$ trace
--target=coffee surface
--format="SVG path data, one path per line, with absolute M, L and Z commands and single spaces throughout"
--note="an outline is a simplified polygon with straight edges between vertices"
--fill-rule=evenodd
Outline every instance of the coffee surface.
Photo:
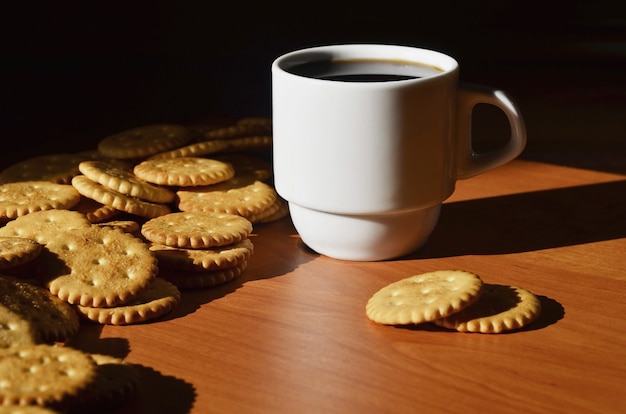
M 297 75 L 314 78 L 328 80 L 348 82 L 383 82 L 407 80 L 432 76 L 440 73 L 443 71 L 436 67 L 409 61 L 399 60 L 347 59 L 345 60 L 324 60 L 301 63 L 290 67 L 288 71 Z

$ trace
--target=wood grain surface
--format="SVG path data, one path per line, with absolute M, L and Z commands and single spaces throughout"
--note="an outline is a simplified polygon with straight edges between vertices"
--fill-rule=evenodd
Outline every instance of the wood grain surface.
M 435 413 L 452 412 L 475 413 L 619 413 L 625 406 L 626 365 L 626 176 L 517 160 L 480 176 L 458 183 L 456 194 L 444 204 L 440 221 L 427 246 L 407 257 L 386 262 L 358 262 L 340 261 L 316 254 L 303 245 L 288 219 L 254 227 L 255 252 L 244 275 L 222 287 L 184 293 L 181 306 L 165 320 L 139 325 L 118 327 L 86 325 L 72 344 L 82 349 L 124 357 L 140 369 L 142 376 L 138 396 L 119 413 L 297 413 Z M 479 273 L 485 282 L 518 285 L 540 296 L 543 308 L 540 318 L 524 330 L 505 334 L 478 334 L 456 333 L 429 325 L 394 327 L 378 325 L 368 320 L 363 309 L 367 300 L 379 288 L 402 277 L 439 269 L 463 269 Z

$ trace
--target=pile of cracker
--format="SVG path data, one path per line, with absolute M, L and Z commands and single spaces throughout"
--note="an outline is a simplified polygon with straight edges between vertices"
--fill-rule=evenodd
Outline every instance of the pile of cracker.
M 268 160 L 272 142 L 270 118 L 251 117 L 224 124 L 186 126 L 175 124 L 157 124 L 138 127 L 104 137 L 92 151 L 34 157 L 14 164 L 0 173 L 0 221 L 8 222 L 40 210 L 69 210 L 83 213 L 91 224 L 119 229 L 143 239 L 158 260 L 160 275 L 182 289 L 206 288 L 215 286 L 232 279 L 242 273 L 253 250 L 251 241 L 247 238 L 252 224 L 273 222 L 288 216 L 287 203 L 279 197 L 272 185 L 272 165 Z M 241 235 L 196 243 L 199 231 L 210 232 L 209 227 L 231 220 L 237 221 Z M 183 235 L 176 240 L 165 236 L 155 229 L 164 222 L 176 221 L 180 226 L 185 219 L 192 234 Z
M 495 334 L 521 329 L 536 320 L 541 311 L 541 303 L 538 297 L 522 287 L 485 283 L 476 273 L 460 270 L 440 270 L 415 275 L 399 280 L 383 287 L 372 295 L 366 304 L 366 314 L 371 321 L 386 325 L 418 325 L 432 322 L 437 326 L 462 332 L 487 333 Z
M 272 168 L 261 152 L 271 148 L 271 121 L 265 118 L 246 118 L 228 125 L 186 126 L 171 124 L 147 125 L 105 137 L 93 151 L 41 156 L 17 162 L 0 173 L 0 385 L 0 405 L 52 408 L 79 412 L 93 402 L 105 406 L 131 394 L 137 383 L 136 372 L 130 364 L 110 356 L 89 354 L 67 345 L 80 330 L 80 318 L 102 324 L 123 325 L 148 322 L 164 317 L 179 305 L 182 289 L 210 288 L 230 281 L 243 273 L 254 250 L 250 236 L 253 224 L 276 221 L 288 215 L 286 203 L 276 193 L 271 183 Z

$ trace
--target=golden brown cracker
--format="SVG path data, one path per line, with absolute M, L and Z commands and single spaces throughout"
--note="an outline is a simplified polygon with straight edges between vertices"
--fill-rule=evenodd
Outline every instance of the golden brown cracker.
M 37 338 L 44 342 L 62 342 L 74 336 L 79 331 L 79 320 L 73 308 L 65 302 L 50 293 L 47 289 L 7 276 L 0 276 L 0 308 L 4 308 L 31 324 L 33 328 L 37 333 Z
M 246 219 L 240 216 L 226 213 L 210 212 L 177 212 L 147 220 L 143 225 L 141 231 L 142 235 L 151 242 L 175 247 L 200 249 L 227 245 L 238 242 L 248 237 L 252 230 L 252 224 Z
M 157 153 L 170 150 L 186 144 L 192 138 L 192 134 L 185 126 L 173 124 L 155 124 L 142 126 L 123 131 L 106 137 L 101 140 L 98 145 L 98 151 L 104 156 L 116 159 L 135 159 L 147 157 Z
M 235 173 L 234 168 L 230 164 L 212 159 L 196 157 L 179 157 L 181 158 L 163 159 L 155 159 L 143 161 L 134 167 L 134 174 L 144 180 L 148 182 L 160 185 L 184 187 L 208 185 L 215 184 L 229 179 L 233 177 Z
M 69 347 L 46 345 L 40 345 L 24 346 L 0 349 L 0 405 L 31 405 L 50 406 L 67 408 L 70 401 L 75 399 L 93 383 L 96 373 L 96 365 L 91 356 L 81 351 Z
M 79 169 L 82 174 L 91 180 L 100 184 L 116 192 L 132 197 L 157 203 L 168 203 L 174 201 L 175 193 L 167 188 L 150 183 L 135 175 L 132 170 L 121 168 L 113 163 L 102 161 L 86 161 L 79 164 Z
M 92 225 L 87 228 L 79 228 L 66 231 L 47 243 L 43 254 L 47 267 L 46 284 L 52 293 L 71 304 L 94 307 L 113 307 L 126 303 L 135 298 L 142 292 L 148 289 L 158 270 L 156 258 L 145 243 L 132 235 L 113 228 Z
M 471 272 L 456 270 L 441 270 L 416 275 L 394 282 L 382 288 L 371 296 L 366 306 L 366 314 L 372 321 L 383 324 L 392 325 L 419 324 L 425 322 L 430 322 L 448 316 L 461 310 L 475 302 L 480 296 L 482 289 L 483 283 L 479 276 Z
M 7 219 L 13 219 L 37 211 L 55 209 L 69 209 L 76 205 L 80 200 L 80 195 L 71 185 L 65 184 L 59 184 L 47 181 L 23 181 L 19 182 L 8 183 L 0 185 L 0 218 Z
M 539 316 L 541 309 L 541 302 L 534 294 L 523 288 L 511 286 L 494 284 L 484 284 L 481 296 L 474 304 L 456 313 L 435 321 L 436 325 L 462 332 L 497 333 L 519 329 L 529 324 Z
M 171 210 L 167 204 L 150 202 L 121 194 L 91 180 L 83 175 L 77 175 L 72 180 L 72 186 L 83 196 L 94 200 L 104 205 L 107 205 L 118 210 L 132 214 L 148 218 L 155 217 L 169 213 Z
M 71 210 L 61 210 L 53 209 L 42 211 L 34 212 L 16 219 L 7 223 L 4 227 L 0 227 L 0 236 L 9 237 L 20 237 L 32 239 L 44 245 L 50 240 L 58 236 L 58 234 L 70 229 L 89 227 L 91 224 L 85 215 L 79 212 Z
M 209 186 L 196 187 L 177 191 L 178 207 L 181 211 L 196 212 L 221 212 L 240 215 L 245 217 L 257 214 L 272 205 L 276 200 L 277 194 L 273 187 L 249 175 L 243 176 L 237 176 L 227 181 Z
M 48 181 L 60 184 L 70 184 L 72 176 L 79 175 L 78 164 L 83 161 L 95 158 L 93 152 L 80 152 L 76 153 L 67 153 L 49 154 L 31 157 L 17 162 L 4 169 L 0 174 L 0 184 L 12 182 L 31 181 Z
M 114 325 L 124 325 L 140 323 L 160 317 L 168 313 L 177 306 L 180 301 L 180 293 L 177 287 L 171 283 L 161 278 L 157 277 L 151 282 L 150 287 L 128 303 L 116 307 L 100 308 L 77 305 L 76 308 L 81 315 L 90 320 L 101 324 Z
M 28 238 L 11 236 L 0 236 L 0 269 L 8 269 L 28 262 L 38 257 L 42 250 L 42 245 L 34 240 Z

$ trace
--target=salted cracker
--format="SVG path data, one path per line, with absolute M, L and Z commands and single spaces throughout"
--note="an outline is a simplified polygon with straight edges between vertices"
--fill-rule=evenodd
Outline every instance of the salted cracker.
M 77 312 L 87 319 L 101 324 L 112 325 L 126 325 L 140 323 L 160 317 L 167 314 L 177 306 L 180 301 L 180 293 L 178 288 L 173 284 L 157 276 L 151 283 L 149 288 L 141 293 L 134 299 L 126 304 L 114 307 L 104 308 L 91 307 L 78 305 L 76 306 Z
M 85 215 L 77 211 L 60 209 L 53 209 L 35 212 L 20 217 L 7 223 L 4 227 L 0 227 L 0 236 L 5 237 L 20 237 L 34 240 L 41 244 L 45 245 L 48 241 L 56 237 L 64 231 L 76 228 L 82 228 L 89 227 L 91 224 Z
M 37 334 L 37 338 L 43 342 L 64 342 L 79 332 L 79 321 L 75 311 L 72 307 L 52 294 L 45 288 L 7 276 L 0 276 L 0 308 L 4 308 L 31 324 Z
M 60 184 L 69 184 L 73 176 L 79 174 L 78 166 L 80 162 L 97 157 L 92 151 L 84 151 L 86 152 L 49 154 L 31 157 L 17 162 L 4 169 L 0 174 L 0 184 L 12 182 L 31 181 L 48 181 Z
M 0 405 L 35 405 L 52 407 L 65 408 L 93 383 L 96 373 L 96 364 L 90 355 L 70 347 L 40 344 L 36 345 L 15 347 L 0 349 Z
M 192 139 L 192 132 L 185 126 L 174 124 L 152 124 L 129 129 L 106 137 L 100 140 L 98 144 L 98 150 L 103 156 L 115 159 L 135 159 L 147 157 L 160 152 L 167 151 L 186 144 Z
M 11 236 L 0 236 L 0 269 L 8 269 L 31 261 L 38 257 L 42 250 L 43 246 L 34 240 L 28 238 Z
M 118 306 L 134 299 L 142 292 L 148 289 L 158 270 L 157 261 L 153 253 L 149 249 L 146 243 L 132 235 L 113 228 L 92 225 L 87 228 L 78 228 L 66 231 L 47 243 L 43 255 L 47 269 L 45 280 L 46 285 L 54 295 L 71 304 L 94 307 L 109 307 Z
M 252 224 L 246 218 L 233 214 L 214 212 L 176 212 L 154 218 L 147 221 L 142 225 L 141 234 L 151 242 L 175 247 L 200 249 L 227 245 L 238 242 L 248 237 L 252 230 Z
M 134 174 L 138 177 L 150 183 L 166 186 L 170 186 L 187 187 L 209 185 L 225 181 L 231 178 L 235 175 L 235 171 L 232 165 L 221 161 L 206 158 L 196 157 L 179 157 L 181 158 L 161 159 L 153 159 L 144 161 L 136 165 L 133 170 Z
M 111 162 L 99 161 L 86 161 L 79 164 L 79 169 L 82 174 L 91 180 L 100 184 L 116 192 L 132 197 L 147 201 L 158 203 L 168 203 L 174 201 L 175 193 L 169 189 L 162 186 L 155 185 L 146 181 L 134 174 L 132 170 L 122 168 Z
M 80 195 L 71 185 L 65 184 L 59 184 L 47 181 L 23 181 L 3 184 L 0 185 L 0 219 L 13 219 L 37 211 L 53 209 L 69 209 L 76 205 L 80 200 Z
M 470 272 L 458 270 L 441 270 L 416 275 L 394 282 L 382 288 L 371 296 L 366 305 L 366 313 L 369 319 L 378 323 L 390 325 L 397 325 L 418 324 L 443 318 L 459 311 L 474 303 L 480 297 L 483 283 L 479 276 Z
M 499 333 L 523 328 L 535 320 L 541 312 L 541 303 L 537 296 L 525 289 L 513 286 L 486 283 L 483 287 L 483 291 L 480 297 L 475 303 L 456 313 L 433 322 L 439 326 L 463 332 L 488 333 Z
M 119 193 L 91 180 L 83 175 L 77 175 L 72 180 L 72 186 L 83 196 L 94 200 L 100 203 L 125 212 L 136 215 L 149 218 L 158 216 L 169 213 L 171 210 L 167 204 L 150 202 Z
M 274 188 L 268 184 L 258 180 L 252 175 L 236 175 L 232 179 L 213 185 L 177 190 L 178 208 L 182 211 L 191 212 L 195 211 L 206 212 L 210 211 L 236 214 L 245 217 L 255 215 L 272 205 L 276 200 L 278 196 Z

